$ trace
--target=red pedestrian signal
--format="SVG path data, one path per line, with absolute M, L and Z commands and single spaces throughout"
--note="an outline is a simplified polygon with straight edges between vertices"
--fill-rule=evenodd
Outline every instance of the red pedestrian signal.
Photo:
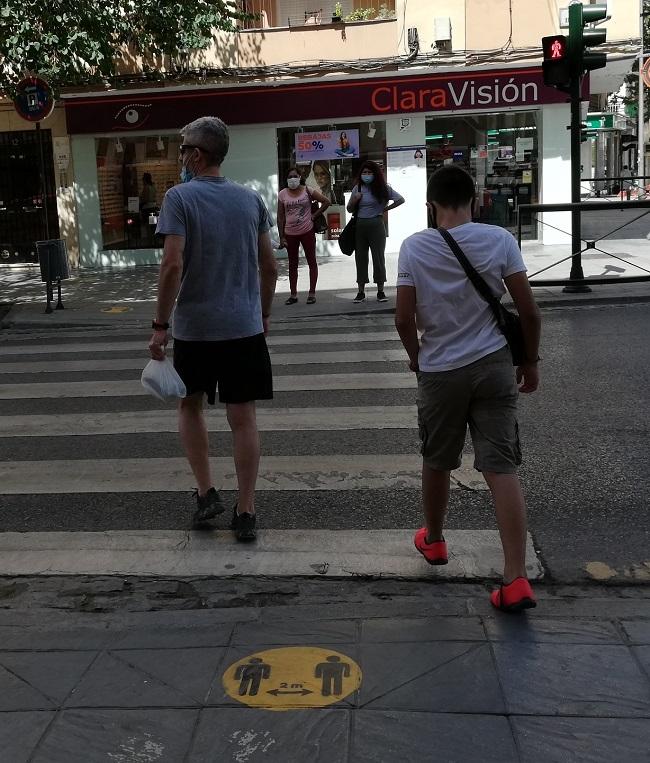
M 563 35 L 555 35 L 542 38 L 543 53 L 544 60 L 559 60 L 564 58 L 567 54 L 567 38 Z
M 543 58 L 543 72 L 545 84 L 563 90 L 569 87 L 571 80 L 571 64 L 568 47 L 568 41 L 565 35 L 554 35 L 542 38 Z

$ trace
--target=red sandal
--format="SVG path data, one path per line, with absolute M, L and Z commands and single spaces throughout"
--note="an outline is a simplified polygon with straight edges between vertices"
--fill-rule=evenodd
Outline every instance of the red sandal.
M 490 601 L 495 608 L 503 612 L 512 613 L 518 613 L 526 609 L 532 608 L 536 607 L 536 600 L 529 582 L 525 577 L 519 577 L 506 586 L 502 585 L 499 589 L 494 590 L 490 595 Z
M 424 557 L 429 564 L 434 565 L 443 565 L 448 563 L 448 558 L 447 545 L 444 539 L 440 541 L 436 541 L 428 545 L 426 541 L 428 531 L 426 527 L 418 530 L 414 537 L 414 544 L 416 548 Z

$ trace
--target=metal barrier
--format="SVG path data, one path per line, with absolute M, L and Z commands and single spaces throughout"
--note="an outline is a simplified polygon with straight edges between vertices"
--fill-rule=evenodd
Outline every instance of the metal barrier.
M 602 195 L 625 196 L 626 200 L 630 201 L 633 194 L 636 193 L 639 198 L 646 196 L 646 181 L 650 181 L 650 176 L 630 175 L 630 176 L 600 177 L 588 177 L 580 179 L 582 190 L 597 198 L 602 198 Z M 602 188 L 597 186 L 602 183 Z
M 529 276 L 530 286 L 564 286 L 566 291 L 589 291 L 589 284 L 597 285 L 617 283 L 630 283 L 650 281 L 650 270 L 596 246 L 600 242 L 625 227 L 650 214 L 650 200 L 637 201 L 589 202 L 553 204 L 528 204 L 520 205 L 517 210 L 517 238 L 520 249 L 522 240 L 522 217 L 526 214 L 535 215 L 540 212 L 570 212 L 599 211 L 615 209 L 624 210 L 644 210 L 641 214 L 599 237 L 592 239 L 579 239 L 586 245 L 579 250 L 545 267 Z M 589 250 L 597 251 L 644 272 L 647 275 L 586 278 L 582 275 L 581 254 Z M 572 260 L 571 273 L 580 273 L 579 277 L 571 276 L 565 279 L 540 279 L 535 277 L 568 260 Z M 542 224 L 571 236 L 571 232 L 563 230 L 543 220 L 537 220 Z

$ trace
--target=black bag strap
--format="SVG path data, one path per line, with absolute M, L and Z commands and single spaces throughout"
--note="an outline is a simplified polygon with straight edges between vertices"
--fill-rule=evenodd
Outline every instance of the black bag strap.
M 488 285 L 472 265 L 469 261 L 459 245 L 450 233 L 445 229 L 439 227 L 437 229 L 463 268 L 467 276 L 477 291 L 489 305 L 495 317 L 497 324 L 501 324 L 501 303 L 491 291 Z

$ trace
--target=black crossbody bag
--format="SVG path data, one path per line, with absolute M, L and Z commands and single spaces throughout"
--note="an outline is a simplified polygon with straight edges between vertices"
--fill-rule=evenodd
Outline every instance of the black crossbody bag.
M 459 245 L 448 231 L 442 228 L 437 229 L 463 268 L 467 276 L 479 294 L 488 304 L 493 314 L 499 329 L 505 337 L 511 352 L 514 366 L 524 365 L 526 359 L 525 345 L 521 323 L 519 316 L 504 307 L 491 291 L 488 285 L 471 264 Z
M 313 221 L 313 228 L 315 233 L 323 233 L 327 231 L 328 225 L 324 215 L 321 212 Z M 310 202 L 311 215 L 316 213 L 320 207 L 320 203 L 312 197 L 310 190 L 306 187 L 307 192 Z
M 339 235 L 338 242 L 339 247 L 342 253 L 348 256 L 350 256 L 355 253 L 356 237 L 356 228 L 357 222 L 356 211 L 351 213 L 351 217 Z

